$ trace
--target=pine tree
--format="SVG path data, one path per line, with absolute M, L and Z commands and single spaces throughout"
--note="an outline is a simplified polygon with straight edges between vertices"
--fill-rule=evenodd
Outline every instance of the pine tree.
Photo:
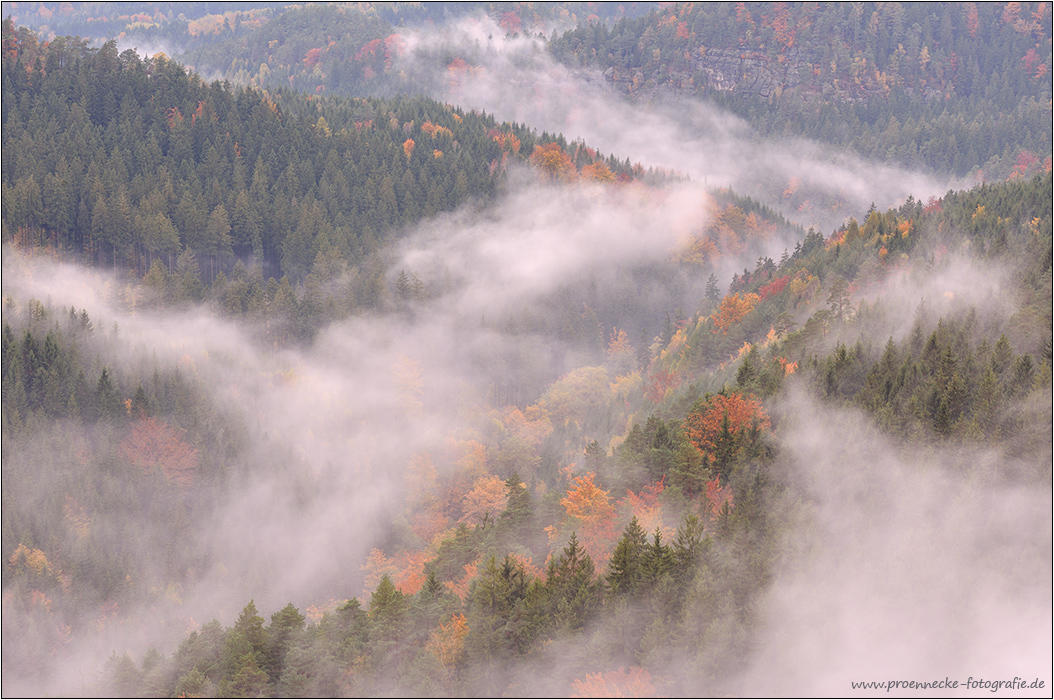
M 505 510 L 498 516 L 497 529 L 498 535 L 503 541 L 511 543 L 530 541 L 534 522 L 534 509 L 531 495 L 517 473 L 513 473 L 505 482 L 507 498 Z
M 671 572 L 675 563 L 674 554 L 670 546 L 662 543 L 662 536 L 660 528 L 656 528 L 652 541 L 645 547 L 643 558 L 643 578 L 645 585 L 649 586 Z
M 607 579 L 612 596 L 631 596 L 637 593 L 644 579 L 644 558 L 647 545 L 647 537 L 635 516 L 624 531 L 611 557 Z
M 254 601 L 250 600 L 239 616 L 239 617 L 231 631 L 242 634 L 249 643 L 253 653 L 262 653 L 267 645 L 268 634 L 264 626 L 264 619 L 258 613 Z
M 848 282 L 840 275 L 836 275 L 831 283 L 831 290 L 827 300 L 831 311 L 839 320 L 844 322 L 848 317 L 849 312 L 851 308 L 848 287 Z
M 673 546 L 673 567 L 674 577 L 682 586 L 687 587 L 694 577 L 696 568 L 709 544 L 708 540 L 704 538 L 704 527 L 703 522 L 697 515 L 688 514 L 677 531 Z
M 305 625 L 305 617 L 290 603 L 281 610 L 273 614 L 267 632 L 267 639 L 262 668 L 266 671 L 272 682 L 276 683 L 282 675 L 285 659 Z
M 385 574 L 370 598 L 369 617 L 371 624 L 370 639 L 372 644 L 383 642 L 390 643 L 400 641 L 405 630 L 406 618 L 408 603 L 402 593 L 398 591 L 387 574 Z
M 1009 341 L 1005 334 L 1000 336 L 995 346 L 993 356 L 993 369 L 998 376 L 1002 377 L 1011 363 L 1013 358 L 1013 352 Z
M 108 369 L 104 367 L 100 375 L 95 392 L 95 414 L 97 419 L 111 422 L 120 420 L 122 416 L 122 410 L 121 401 L 116 388 L 111 380 Z
M 564 630 L 575 630 L 583 628 L 591 616 L 600 608 L 601 594 L 599 582 L 595 577 L 595 569 L 592 559 L 580 549 L 576 533 L 572 533 L 570 540 L 558 559 L 550 561 L 545 584 L 545 593 L 547 600 L 547 619 L 550 625 L 557 625 Z
M 720 301 L 721 296 L 717 278 L 715 274 L 711 273 L 708 278 L 706 287 L 705 296 L 706 299 L 709 303 L 710 308 L 715 308 Z

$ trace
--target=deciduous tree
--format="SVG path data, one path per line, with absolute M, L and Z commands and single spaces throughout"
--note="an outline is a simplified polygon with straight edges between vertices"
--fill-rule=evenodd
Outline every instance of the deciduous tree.
M 744 318 L 751 312 L 759 299 L 758 295 L 751 293 L 745 294 L 741 297 L 738 291 L 724 298 L 712 316 L 714 327 L 714 333 L 722 333 L 727 335 L 730 328 Z
M 604 561 L 615 536 L 614 522 L 615 508 L 609 496 L 609 492 L 601 489 L 595 482 L 595 474 L 589 471 L 586 475 L 573 478 L 571 486 L 560 503 L 564 506 L 566 515 L 560 528 L 552 527 L 547 528 L 551 543 L 560 542 L 562 533 L 574 531 L 580 534 L 583 550 L 596 561 Z
M 121 444 L 121 451 L 131 464 L 148 473 L 158 471 L 170 482 L 185 488 L 193 484 L 197 467 L 197 450 L 182 439 L 183 432 L 154 417 L 149 416 L 140 418 L 133 423 L 128 436 Z
M 685 421 L 685 433 L 689 441 L 708 461 L 712 470 L 718 473 L 723 483 L 727 478 L 735 458 L 743 444 L 745 438 L 769 427 L 769 420 L 760 401 L 752 396 L 732 392 L 715 395 L 697 405 Z

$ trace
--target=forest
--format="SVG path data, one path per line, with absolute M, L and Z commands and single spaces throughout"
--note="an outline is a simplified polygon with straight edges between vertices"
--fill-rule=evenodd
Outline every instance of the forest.
M 853 682 L 939 676 L 1035 677 L 1050 688 L 1054 423 L 1051 15 L 1048 3 L 661 3 L 373 3 L 285 6 L 279 3 L 18 3 L 5 3 L 2 43 L 2 540 L 3 694 L 146 697 L 854 695 Z

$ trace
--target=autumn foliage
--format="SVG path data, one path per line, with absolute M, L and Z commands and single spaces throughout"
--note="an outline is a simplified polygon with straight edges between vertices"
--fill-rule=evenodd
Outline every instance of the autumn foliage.
M 368 62 L 373 61 L 383 56 L 383 66 L 386 71 L 391 69 L 394 58 L 405 52 L 405 40 L 398 34 L 393 34 L 383 39 L 375 39 L 368 42 L 361 47 L 353 59 L 360 62 Z
M 305 64 L 310 67 L 313 67 L 319 63 L 320 57 L 322 52 L 322 48 L 313 48 L 307 52 L 303 60 Z
M 656 691 L 649 672 L 645 669 L 640 667 L 632 667 L 627 671 L 620 667 L 616 670 L 605 673 L 587 674 L 584 680 L 576 679 L 572 681 L 573 692 L 569 697 L 576 698 L 635 698 L 656 697 Z
M 691 239 L 677 255 L 677 260 L 687 263 L 702 266 L 708 265 L 720 259 L 720 252 L 716 243 L 710 238 L 706 236 L 699 236 Z
M 472 66 L 460 57 L 456 57 L 447 64 L 447 71 L 448 85 L 453 89 L 460 88 L 463 84 L 466 77 L 477 74 L 484 69 Z
M 58 568 L 54 566 L 40 549 L 30 548 L 20 543 L 8 561 L 9 570 L 15 578 L 25 579 L 33 589 L 47 588 L 57 584 L 67 587 L 68 585 Z
M 728 510 L 732 509 L 734 505 L 732 490 L 729 486 L 721 486 L 719 478 L 714 478 L 706 483 L 707 488 L 706 493 L 707 500 L 710 506 L 710 514 L 713 519 L 719 518 L 727 503 Z
M 449 581 L 445 583 L 446 587 L 458 596 L 463 602 L 467 600 L 469 596 L 471 588 L 471 583 L 477 576 L 479 567 L 482 559 L 478 559 L 470 564 L 463 565 L 464 574 L 461 578 L 455 581 Z
M 549 412 L 546 408 L 538 405 L 531 405 L 522 411 L 514 406 L 509 406 L 504 409 L 502 420 L 506 430 L 512 435 L 523 441 L 526 445 L 535 450 L 539 449 L 553 431 L 553 426 Z
M 595 473 L 589 472 L 582 476 L 575 477 L 566 495 L 561 501 L 566 513 L 563 527 L 559 529 L 552 527 L 547 528 L 551 542 L 562 546 L 564 538 L 573 531 L 577 532 L 579 540 L 585 552 L 597 562 L 606 560 L 617 535 L 615 528 L 615 507 L 609 496 L 609 492 L 601 489 L 595 482 Z
M 760 299 L 758 295 L 752 293 L 748 293 L 741 296 L 739 292 L 726 296 L 712 316 L 714 327 L 714 333 L 720 332 L 726 335 L 731 327 L 747 316 Z
M 664 478 L 653 484 L 642 487 L 637 494 L 631 490 L 627 490 L 625 498 L 620 501 L 620 505 L 628 509 L 637 520 L 643 530 L 647 532 L 652 532 L 663 525 L 662 508 L 659 498 L 665 488 Z
M 437 138 L 443 136 L 452 137 L 452 132 L 447 128 L 442 126 L 436 125 L 429 121 L 425 121 L 421 126 L 421 130 L 429 134 L 433 138 Z
M 387 576 L 398 590 L 405 595 L 413 595 L 419 592 L 426 579 L 423 567 L 431 557 L 427 551 L 411 552 L 404 549 L 394 558 L 387 557 L 383 550 L 374 548 L 370 552 L 365 564 L 361 568 L 365 578 L 364 594 L 376 589 L 382 579 Z
M 499 20 L 499 26 L 509 34 L 514 34 L 520 31 L 522 27 L 522 20 L 514 11 L 507 11 L 502 14 Z
M 561 500 L 561 504 L 565 507 L 568 517 L 574 518 L 586 523 L 592 523 L 601 521 L 613 515 L 615 509 L 611 506 L 608 492 L 601 489 L 594 482 L 595 475 L 592 471 L 584 475 L 573 479 L 573 486 L 569 489 L 565 498 Z
M 607 183 L 612 183 L 616 181 L 616 177 L 607 164 L 603 162 L 599 162 L 586 165 L 582 167 L 580 175 L 583 180 L 589 180 Z
M 726 428 L 730 437 L 737 438 L 745 428 L 767 429 L 771 425 L 759 399 L 736 392 L 715 395 L 704 405 L 690 413 L 685 423 L 686 435 L 690 442 L 712 462 L 719 447 L 719 443 Z
M 170 426 L 165 422 L 152 417 L 146 417 L 135 422 L 127 438 L 121 443 L 121 452 L 131 464 L 148 473 L 160 471 L 169 482 L 187 488 L 193 483 L 197 466 L 197 450 L 182 440 L 182 431 Z
M 505 509 L 508 499 L 504 480 L 494 475 L 487 475 L 476 480 L 471 491 L 462 498 L 462 505 L 463 517 L 458 521 L 474 526 L 488 516 L 493 522 Z
M 517 136 L 510 130 L 502 132 L 494 129 L 490 131 L 491 138 L 501 147 L 503 151 L 508 153 L 517 154 L 521 146 L 521 143 Z
M 790 280 L 790 275 L 785 275 L 775 279 L 770 283 L 759 288 L 758 300 L 763 300 L 771 296 L 779 294 L 786 286 Z
M 647 385 L 645 391 L 646 398 L 653 403 L 658 404 L 662 403 L 669 391 L 676 388 L 680 384 L 680 379 L 676 373 L 668 370 L 658 370 L 651 374 Z
M 623 353 L 632 351 L 632 347 L 629 342 L 628 336 L 625 330 L 613 328 L 610 337 L 607 352 L 609 357 L 617 356 Z
M 439 625 L 439 627 L 433 630 L 427 648 L 446 669 L 453 669 L 461 665 L 464 657 L 465 638 L 469 630 L 466 616 L 457 612 L 451 618 L 448 623 Z
M 574 179 L 576 174 L 576 169 L 569 155 L 555 142 L 543 145 L 537 145 L 530 157 L 530 162 L 540 169 L 548 179 L 564 181 L 570 181 Z

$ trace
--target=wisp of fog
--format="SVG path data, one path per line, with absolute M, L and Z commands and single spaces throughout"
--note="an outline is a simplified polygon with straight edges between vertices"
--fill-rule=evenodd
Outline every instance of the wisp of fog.
M 435 99 L 494 114 L 500 120 L 517 121 L 554 134 L 561 133 L 569 140 L 579 139 L 605 153 L 649 167 L 677 171 L 711 187 L 728 187 L 778 208 L 783 204 L 782 192 L 793 180 L 837 205 L 833 211 L 816 208 L 780 212 L 801 225 L 825 230 L 843 223 L 848 215 L 861 215 L 873 202 L 880 210 L 901 204 L 910 194 L 921 202 L 964 184 L 885 164 L 870 162 L 826 145 L 804 140 L 760 137 L 744 120 L 703 100 L 660 95 L 649 103 L 628 100 L 609 86 L 599 70 L 569 68 L 556 62 L 546 51 L 542 39 L 528 35 L 510 37 L 487 16 L 432 29 L 403 32 L 408 48 L 398 67 L 404 72 L 428 77 Z M 442 47 L 477 62 L 472 69 L 453 73 L 435 65 L 435 54 Z
M 191 380 L 209 388 L 211 399 L 244 428 L 244 453 L 210 521 L 194 523 L 192 537 L 208 545 L 213 565 L 185 584 L 167 629 L 156 625 L 157 610 L 123 610 L 123 624 L 100 629 L 97 637 L 75 639 L 68 650 L 70 676 L 50 679 L 49 692 L 69 692 L 86 669 L 99 669 L 111 651 L 139 656 L 148 647 L 170 651 L 178 637 L 214 617 L 228 624 L 251 598 L 261 610 L 276 610 L 287 603 L 317 605 L 362 594 L 362 564 L 401 512 L 407 486 L 404 471 L 413 454 L 441 447 L 444 439 L 464 433 L 470 427 L 452 406 L 483 410 L 488 383 L 529 368 L 498 361 L 511 347 L 529 343 L 532 351 L 554 355 L 553 366 L 562 365 L 562 351 L 556 339 L 514 336 L 479 320 L 536 308 L 540 299 L 598 269 L 667 259 L 686 231 L 706 217 L 698 187 L 676 186 L 665 192 L 607 189 L 586 185 L 568 188 L 524 181 L 507 196 L 482 211 L 467 209 L 438 217 L 405 236 L 393 266 L 419 271 L 427 283 L 443 284 L 446 291 L 408 313 L 357 316 L 324 329 L 311 348 L 275 349 L 253 340 L 253 331 L 202 307 L 161 313 L 127 304 L 129 286 L 102 272 L 4 251 L 3 294 L 16 307 L 36 298 L 58 311 L 83 308 L 112 339 L 100 364 L 133 364 L 149 359 L 163 366 L 178 365 Z M 545 365 L 540 385 L 555 379 Z
M 800 392 L 791 392 L 776 409 L 783 417 L 780 442 L 787 479 L 808 496 L 797 508 L 797 523 L 786 532 L 781 569 L 763 604 L 757 651 L 738 683 L 736 695 L 874 695 L 874 690 L 852 690 L 851 682 L 960 680 L 960 691 L 937 692 L 941 696 L 976 696 L 977 690 L 965 690 L 966 679 L 1011 680 L 1015 676 L 1032 678 L 1050 665 L 1052 630 L 1051 585 L 1052 513 L 1050 491 L 1008 482 L 998 477 L 1013 459 L 997 448 L 911 451 L 892 443 L 854 410 L 835 411 Z M 918 691 L 904 689 L 900 696 L 917 696 Z

